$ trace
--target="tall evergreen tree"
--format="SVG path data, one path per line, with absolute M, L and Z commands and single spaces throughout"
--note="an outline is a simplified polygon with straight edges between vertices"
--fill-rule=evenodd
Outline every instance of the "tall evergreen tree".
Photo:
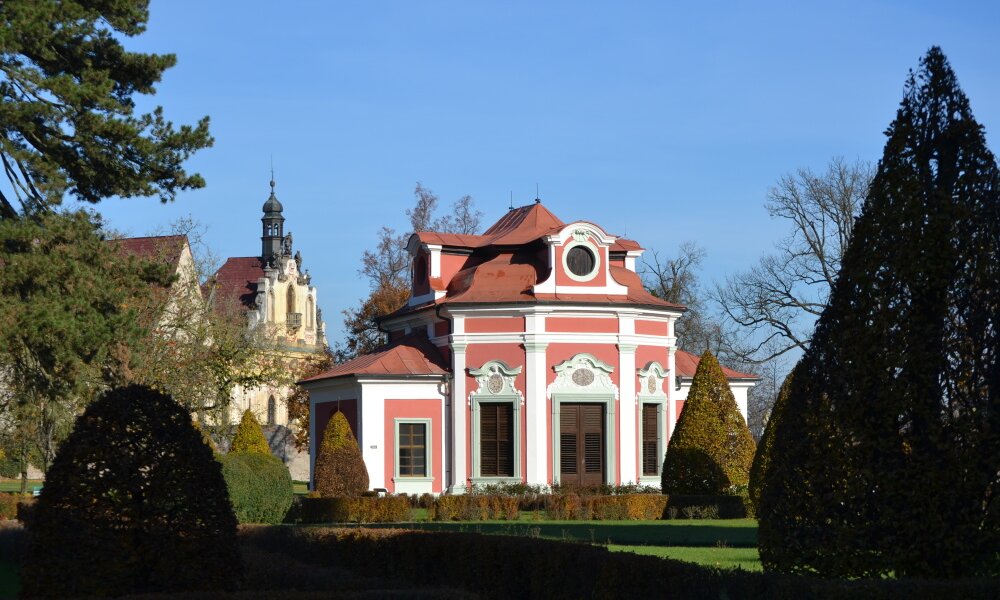
M 207 116 L 196 125 L 176 127 L 165 119 L 160 106 L 146 114 L 134 114 L 136 96 L 152 94 L 164 71 L 175 64 L 176 56 L 127 52 L 121 40 L 143 33 L 149 15 L 148 0 L 4 0 L 0 5 L 0 149 L 0 157 L 9 186 L 0 189 L 0 220 L 57 206 L 67 193 L 82 201 L 96 203 L 108 197 L 158 196 L 164 202 L 172 200 L 178 190 L 204 187 L 200 175 L 186 173 L 181 164 L 192 153 L 211 144 Z
M 759 504 L 761 489 L 772 460 L 771 455 L 775 437 L 785 409 L 787 405 L 794 373 L 794 370 L 787 376 L 779 391 L 763 434 L 757 446 L 749 473 L 748 496 L 751 504 L 755 511 Z
M 887 131 L 888 140 L 827 307 L 794 379 L 762 493 L 760 512 L 760 554 L 766 569 L 788 572 L 815 572 L 830 576 L 920 576 L 949 577 L 996 572 L 1000 533 L 1000 331 L 1000 172 L 945 55 L 935 46 L 910 75 L 897 116 Z

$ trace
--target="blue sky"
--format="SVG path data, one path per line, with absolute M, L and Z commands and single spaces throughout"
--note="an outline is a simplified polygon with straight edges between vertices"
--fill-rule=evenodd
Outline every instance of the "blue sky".
M 467 193 L 473 196 L 488 225 L 505 213 L 512 191 L 517 205 L 532 201 L 538 183 L 543 203 L 564 220 L 586 219 L 669 254 L 684 240 L 694 240 L 708 251 L 702 275 L 705 284 L 750 266 L 787 231 L 782 223 L 771 221 L 763 207 L 766 191 L 781 175 L 803 166 L 821 171 L 832 156 L 878 160 L 907 75 L 930 45 L 942 46 L 992 146 L 1000 123 L 999 34 L 1000 4 L 985 2 L 600 2 L 222 2 L 153 0 L 147 33 L 127 43 L 134 50 L 176 53 L 178 62 L 143 108 L 162 103 L 170 119 L 185 124 L 209 114 L 216 146 L 198 153 L 188 164 L 207 178 L 207 188 L 182 194 L 169 206 L 150 199 L 108 200 L 97 207 L 114 228 L 139 236 L 187 214 L 207 225 L 212 246 L 221 256 L 247 256 L 259 253 L 260 207 L 268 195 L 269 161 L 273 155 L 279 198 L 285 206 L 286 224 L 318 288 L 331 342 L 340 338 L 340 311 L 368 293 L 367 284 L 356 276 L 362 250 L 372 247 L 382 224 L 403 229 L 415 182 L 421 181 L 447 204 Z

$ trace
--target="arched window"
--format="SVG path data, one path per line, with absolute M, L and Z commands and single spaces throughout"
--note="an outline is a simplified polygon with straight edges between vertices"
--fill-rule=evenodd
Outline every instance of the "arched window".
M 306 317 L 307 323 L 307 327 L 311 329 L 314 327 L 314 301 L 311 295 L 307 300 Z
M 267 425 L 276 425 L 276 401 L 273 395 L 269 397 L 267 404 Z
M 274 323 L 276 318 L 275 309 L 275 296 L 272 290 L 268 295 L 268 321 Z
M 286 315 L 290 315 L 296 312 L 295 301 L 296 301 L 295 294 L 294 285 L 290 284 L 287 289 L 286 300 Z

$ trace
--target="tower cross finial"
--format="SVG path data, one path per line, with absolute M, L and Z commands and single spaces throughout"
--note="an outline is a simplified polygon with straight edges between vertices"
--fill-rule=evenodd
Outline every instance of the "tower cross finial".
M 273 193 L 275 187 L 274 172 L 273 159 L 273 155 L 271 155 L 270 160 L 270 186 Z

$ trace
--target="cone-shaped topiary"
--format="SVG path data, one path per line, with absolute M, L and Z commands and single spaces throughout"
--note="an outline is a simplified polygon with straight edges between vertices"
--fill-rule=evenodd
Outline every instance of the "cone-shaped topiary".
M 771 453 L 774 439 L 786 406 L 794 373 L 794 369 L 785 379 L 773 406 L 765 430 L 757 446 L 749 474 L 748 497 L 751 505 L 756 513 L 761 491 L 766 474 L 771 462 Z
M 934 46 L 908 78 L 898 113 L 886 132 L 888 139 L 826 307 L 793 381 L 760 498 L 759 550 L 765 569 L 793 573 L 816 573 L 828 577 L 954 577 L 997 574 L 1000 534 L 998 469 L 1000 434 L 1000 169 L 943 52 Z
M 240 581 L 241 569 L 236 540 L 236 524 L 219 465 L 193 425 L 190 414 L 168 396 L 141 385 L 112 390 L 91 404 L 77 420 L 74 429 L 59 450 L 47 475 L 45 485 L 28 524 L 28 544 L 22 572 L 23 595 L 33 597 L 117 596 L 127 594 L 197 590 L 222 590 L 232 588 Z
M 681 415 L 669 442 L 664 461 L 661 485 L 664 494 L 727 494 L 733 487 L 747 486 L 749 469 L 754 455 L 754 442 L 720 365 L 712 353 L 707 350 L 701 358 Z
M 231 453 L 221 458 L 223 473 L 235 514 L 240 523 L 257 523 L 278 524 L 282 522 L 293 501 L 294 494 L 292 480 L 287 467 L 279 458 L 269 455 L 265 456 L 258 453 Z
M 315 481 L 316 491 L 323 497 L 348 496 L 356 496 L 368 490 L 369 478 L 358 444 L 343 413 L 338 410 L 331 418 L 326 427 L 316 460 L 315 471 Z
M 251 410 L 245 410 L 232 440 L 229 453 L 252 453 L 271 456 L 271 451 L 269 445 L 263 433 L 261 425 Z

